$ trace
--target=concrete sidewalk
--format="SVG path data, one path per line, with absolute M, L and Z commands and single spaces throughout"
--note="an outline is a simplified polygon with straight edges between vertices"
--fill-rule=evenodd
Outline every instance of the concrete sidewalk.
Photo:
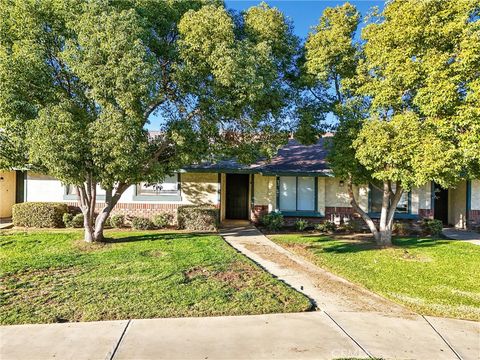
M 425 321 L 421 323 L 413 319 L 402 319 L 383 317 L 368 313 L 347 313 L 329 314 L 319 311 L 309 313 L 224 317 L 156 319 L 36 325 L 17 325 L 0 327 L 0 359 L 5 360 L 29 359 L 33 360 L 54 359 L 75 360 L 96 359 L 299 359 L 369 358 L 374 357 L 389 359 L 479 359 L 479 340 L 478 323 L 456 320 L 427 318 L 445 338 L 445 342 Z M 457 351 L 458 355 L 450 348 L 447 342 Z

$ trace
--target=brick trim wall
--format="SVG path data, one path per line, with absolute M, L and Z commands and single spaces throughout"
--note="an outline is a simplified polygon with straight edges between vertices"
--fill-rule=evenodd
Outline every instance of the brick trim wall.
M 469 228 L 475 228 L 480 227 L 480 210 L 470 210 L 469 213 L 468 219 L 469 221 L 469 225 L 468 223 Z
M 150 217 L 156 214 L 164 212 L 168 212 L 175 213 L 179 206 L 183 205 L 185 204 L 175 203 L 153 204 L 151 203 L 118 203 L 112 211 L 112 214 L 119 214 L 127 216 L 133 216 Z M 79 202 L 67 202 L 68 206 L 79 210 Z M 105 205 L 105 203 L 97 202 L 95 209 L 97 211 L 101 210 Z
M 176 203 L 118 203 L 114 208 L 110 214 L 119 214 L 127 216 L 152 217 L 153 215 L 167 212 L 176 214 L 178 207 L 190 204 Z M 80 206 L 79 202 L 67 202 L 67 204 L 70 208 L 74 208 L 78 211 L 80 210 Z M 95 211 L 98 212 L 105 206 L 105 202 L 97 202 L 96 204 Z M 220 204 L 214 204 L 215 208 L 220 208 Z M 207 205 L 212 206 L 212 203 Z
M 419 209 L 419 217 L 423 219 L 433 219 L 434 217 L 434 210 L 432 209 Z

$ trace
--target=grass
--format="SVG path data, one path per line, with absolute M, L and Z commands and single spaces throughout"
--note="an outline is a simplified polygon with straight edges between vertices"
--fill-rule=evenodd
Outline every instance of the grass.
M 274 278 L 229 246 L 217 234 L 199 234 L 168 232 L 121 232 L 107 231 L 108 244 L 91 244 L 83 243 L 81 231 L 5 231 L 0 233 L 0 324 L 40 323 L 164 317 L 231 315 L 305 311 L 311 307 L 308 299 Z
M 282 234 L 269 236 L 272 240 L 283 246 L 308 258 L 316 264 L 348 279 L 409 308 L 421 314 L 476 320 L 480 320 L 480 246 L 462 242 L 427 238 L 394 238 L 394 247 L 385 249 L 378 248 L 372 242 L 347 240 L 335 240 L 329 237 L 311 234 Z

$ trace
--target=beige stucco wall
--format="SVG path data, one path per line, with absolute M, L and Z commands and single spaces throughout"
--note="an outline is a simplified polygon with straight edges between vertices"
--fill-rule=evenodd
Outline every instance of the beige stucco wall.
M 317 183 L 318 188 L 317 209 L 319 213 L 323 216 L 325 215 L 326 199 L 326 178 L 324 177 L 318 177 L 317 179 L 318 185 Z
M 0 218 L 7 218 L 12 216 L 12 207 L 15 203 L 16 191 L 16 173 L 12 171 L 13 172 L 0 172 Z
M 343 182 L 343 187 L 340 183 L 340 179 L 336 178 L 325 178 L 325 207 L 351 207 L 350 202 L 350 198 L 348 192 L 347 184 Z M 368 206 L 368 186 L 354 186 L 354 195 L 359 205 L 363 210 L 367 210 Z
M 449 224 L 450 224 L 458 228 L 464 228 L 466 225 L 466 181 L 462 181 L 454 188 L 449 189 Z
M 336 178 L 325 178 L 326 192 L 326 198 L 325 203 L 327 207 L 350 207 L 350 203 L 349 196 L 347 190 L 346 184 L 340 187 L 340 180 Z
M 478 180 L 472 180 L 471 183 L 471 210 L 480 210 L 480 180 L 476 179 Z
M 218 204 L 218 193 L 219 189 L 218 182 L 218 174 L 214 173 L 181 173 L 181 193 L 183 202 L 194 204 L 207 204 L 214 205 Z
M 181 197 L 181 201 L 167 201 L 157 200 L 153 201 L 149 200 L 148 203 L 153 204 L 173 203 L 190 204 L 209 204 L 214 205 L 218 204 L 218 174 L 214 173 L 183 173 L 180 175 Z M 65 186 L 57 179 L 44 175 L 29 172 L 27 176 L 26 193 L 26 197 L 25 201 L 36 201 L 57 202 L 68 201 L 64 199 L 65 190 Z M 130 186 L 122 195 L 119 203 L 140 203 L 143 201 L 135 200 L 135 186 Z M 101 189 L 97 189 L 97 195 L 105 192 Z
M 258 174 L 254 174 L 254 205 L 268 205 L 268 211 L 274 211 L 276 204 L 276 176 L 265 176 Z

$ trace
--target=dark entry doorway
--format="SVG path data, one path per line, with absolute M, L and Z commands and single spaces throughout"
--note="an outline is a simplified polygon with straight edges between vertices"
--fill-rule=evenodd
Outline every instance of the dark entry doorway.
M 249 174 L 226 174 L 226 219 L 248 219 L 248 204 L 249 182 Z
M 434 218 L 441 221 L 444 225 L 448 225 L 448 189 L 444 189 L 438 185 L 435 185 L 434 190 L 435 188 L 434 211 Z

